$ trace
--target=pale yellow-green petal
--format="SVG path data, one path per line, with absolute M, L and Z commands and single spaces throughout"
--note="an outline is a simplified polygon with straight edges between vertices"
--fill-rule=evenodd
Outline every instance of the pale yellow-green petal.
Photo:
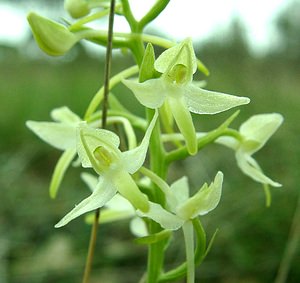
M 192 155 L 196 154 L 198 149 L 197 146 L 197 142 L 196 133 L 192 118 L 190 113 L 188 110 L 184 100 L 183 97 L 168 97 L 167 103 L 169 104 L 174 118 L 179 129 L 185 139 L 187 148 L 189 153 Z
M 161 78 L 157 79 L 151 79 L 141 83 L 131 80 L 122 80 L 123 84 L 131 90 L 137 99 L 142 105 L 152 109 L 155 109 L 161 107 L 167 95 L 168 91 L 167 87 L 166 86 Z
M 81 121 L 80 117 L 71 111 L 68 107 L 64 106 L 63 107 L 57 108 L 52 110 L 50 116 L 51 114 L 52 119 L 57 122 L 62 122 L 66 123 L 75 124 Z
M 140 209 L 141 211 L 146 212 L 149 210 L 149 202 L 147 196 L 143 193 L 140 190 L 137 185 L 132 178 L 129 173 L 124 170 L 118 170 L 109 175 L 109 177 L 121 195 L 129 201 L 136 209 Z
M 67 169 L 74 158 L 76 153 L 75 147 L 70 149 L 66 150 L 61 156 L 58 161 L 56 165 L 51 179 L 49 192 L 51 198 L 55 198 L 60 185 Z
M 147 129 L 144 137 L 140 145 L 137 147 L 133 149 L 123 152 L 122 153 L 122 162 L 124 167 L 128 172 L 132 174 L 136 172 L 143 164 L 145 160 L 149 144 L 150 138 L 158 117 L 158 111 L 155 111 L 155 113 Z
M 101 178 L 96 188 L 90 196 L 86 198 L 77 205 L 65 216 L 55 225 L 55 229 L 63 226 L 69 223 L 69 222 L 85 213 L 100 208 L 106 204 L 115 194 L 117 190 L 115 186 L 108 180 L 104 178 Z
M 272 186 L 275 187 L 280 187 L 283 186 L 279 183 L 272 180 L 263 173 L 260 167 L 256 161 L 248 154 L 242 151 L 243 150 L 238 150 L 236 153 L 237 164 L 244 174 L 248 176 L 254 180 L 263 184 L 267 184 Z
M 209 187 L 205 183 L 198 192 L 192 197 L 178 206 L 177 210 L 177 214 L 184 219 L 192 219 L 199 215 L 204 215 L 214 209 L 218 204 L 220 200 L 222 191 L 223 174 L 222 172 L 218 172 L 214 180 Z
M 163 228 L 169 230 L 176 230 L 180 228 L 183 224 L 184 220 L 175 215 L 161 207 L 162 206 L 156 203 L 150 202 L 149 203 L 150 206 L 148 212 L 137 211 L 137 214 L 142 217 L 147 217 L 158 223 Z
M 191 69 L 191 75 L 196 72 L 197 68 L 197 61 L 192 44 L 192 40 L 188 37 L 187 39 L 180 43 L 166 50 L 159 56 L 155 62 L 154 66 L 156 70 L 162 73 L 164 73 L 171 70 L 169 69 L 173 67 L 173 66 L 178 65 L 182 65 L 186 66 Z
M 223 93 L 205 90 L 195 86 L 191 83 L 185 87 L 184 95 L 186 103 L 190 111 L 194 113 L 201 114 L 215 114 L 231 109 L 231 108 L 250 103 L 250 98 L 225 94 Z
M 189 198 L 189 191 L 188 180 L 186 176 L 184 176 L 177 180 L 170 186 L 171 190 L 175 196 L 177 201 L 176 205 L 177 205 L 185 201 Z
M 244 147 L 249 153 L 253 153 L 259 150 L 276 131 L 283 122 L 283 115 L 276 113 L 271 113 L 267 114 L 261 114 L 255 115 L 251 117 L 245 122 L 241 125 L 239 130 L 244 139 Z
M 46 122 L 27 121 L 26 126 L 36 134 L 40 138 L 47 143 L 60 150 L 64 150 L 72 148 L 76 148 L 76 125 L 71 125 L 66 123 Z

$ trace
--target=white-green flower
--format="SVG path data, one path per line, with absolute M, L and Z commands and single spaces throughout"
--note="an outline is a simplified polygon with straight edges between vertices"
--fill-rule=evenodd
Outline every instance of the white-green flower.
M 149 211 L 145 213 L 138 210 L 139 215 L 148 217 L 159 223 L 164 229 L 175 230 L 181 227 L 184 222 L 192 219 L 200 215 L 205 215 L 216 207 L 220 200 L 222 188 L 223 176 L 223 172 L 218 172 L 213 182 L 209 186 L 205 183 L 193 197 L 189 197 L 189 188 L 187 178 L 183 177 L 172 184 L 167 192 L 165 188 L 164 190 L 166 196 L 167 208 L 168 210 L 162 208 L 161 205 L 151 202 Z
M 191 40 L 187 39 L 181 43 L 163 52 L 157 59 L 154 64 L 154 68 L 163 75 L 160 78 L 148 80 L 142 83 L 130 80 L 124 80 L 123 82 L 134 94 L 141 104 L 149 108 L 156 109 L 165 106 L 171 111 L 179 129 L 185 138 L 189 152 L 196 155 L 197 149 L 197 143 L 195 130 L 190 112 L 198 114 L 214 114 L 225 111 L 231 108 L 241 105 L 249 103 L 249 98 L 243 97 L 239 97 L 222 93 L 214 92 L 202 89 L 192 82 L 194 74 L 197 68 L 197 63 Z
M 62 227 L 75 218 L 85 213 L 103 206 L 118 192 L 130 202 L 135 208 L 147 213 L 149 209 L 149 202 L 147 196 L 141 192 L 131 176 L 144 164 L 151 134 L 156 122 L 158 114 L 156 112 L 150 124 L 140 145 L 133 149 L 123 152 L 118 149 L 120 141 L 118 136 L 112 132 L 104 129 L 97 129 L 91 128 L 82 123 L 79 128 L 77 142 L 77 150 L 81 163 L 84 168 L 93 168 L 99 176 L 98 182 L 91 195 L 82 201 L 59 222 L 54 227 Z
M 192 220 L 198 216 L 205 215 L 216 207 L 220 201 L 222 189 L 223 176 L 223 172 L 218 172 L 213 182 L 209 186 L 205 183 L 195 195 L 189 198 L 189 189 L 186 176 L 173 183 L 169 189 L 165 188 L 163 190 L 166 195 L 167 210 L 163 208 L 158 204 L 150 202 L 150 208 L 148 212 L 144 212 L 138 211 L 138 214 L 143 217 L 147 217 L 152 219 L 156 222 L 160 224 L 162 228 L 169 230 L 175 230 L 182 228 L 184 233 L 188 271 L 187 282 L 190 283 L 194 282 L 194 238 Z
M 69 108 L 65 107 L 54 109 L 51 113 L 51 117 L 56 122 L 49 122 L 27 121 L 26 123 L 27 127 L 35 133 L 39 137 L 43 140 L 51 145 L 56 148 L 64 151 L 57 164 L 53 173 L 50 185 L 50 195 L 53 199 L 56 195 L 66 170 L 74 158 L 76 154 L 76 129 L 78 125 L 81 121 L 80 117 L 73 113 Z
M 222 137 L 218 138 L 216 142 L 224 145 L 235 150 L 235 154 L 238 166 L 239 166 L 243 173 L 247 175 L 256 181 L 262 183 L 277 187 L 282 185 L 272 180 L 263 173 L 256 160 L 251 156 L 263 147 L 267 141 L 275 132 L 283 122 L 283 118 L 281 114 L 276 113 L 264 114 L 254 115 L 241 125 L 239 129 L 240 139 L 237 139 L 233 137 Z

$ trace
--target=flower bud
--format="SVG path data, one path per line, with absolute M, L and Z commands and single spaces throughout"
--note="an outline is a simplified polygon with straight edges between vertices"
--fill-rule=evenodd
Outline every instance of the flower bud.
M 86 0 L 65 0 L 64 5 L 65 10 L 74 18 L 80 18 L 89 14 L 90 10 L 88 3 Z
M 49 55 L 54 56 L 59 56 L 63 55 L 73 47 L 73 46 L 79 39 L 63 25 L 41 16 L 33 12 L 28 14 L 27 18 L 33 33 L 35 39 L 37 43 L 42 50 Z

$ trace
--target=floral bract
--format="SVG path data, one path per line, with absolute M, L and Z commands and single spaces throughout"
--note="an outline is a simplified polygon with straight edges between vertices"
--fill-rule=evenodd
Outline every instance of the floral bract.
M 190 112 L 201 114 L 214 114 L 225 111 L 231 108 L 241 105 L 249 103 L 249 98 L 236 96 L 204 90 L 192 83 L 193 75 L 197 68 L 196 59 L 192 45 L 191 40 L 187 39 L 181 43 L 167 50 L 161 54 L 155 62 L 154 66 L 157 71 L 162 73 L 161 77 L 156 79 L 151 79 L 141 83 L 130 80 L 124 80 L 123 82 L 134 94 L 141 104 L 149 108 L 157 109 L 166 104 L 169 110 L 170 109 L 179 129 L 185 138 L 190 154 L 196 154 L 197 148 L 196 135 Z

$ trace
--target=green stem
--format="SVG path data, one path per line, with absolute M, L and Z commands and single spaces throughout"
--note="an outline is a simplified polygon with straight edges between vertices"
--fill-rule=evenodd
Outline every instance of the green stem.
M 100 211 L 98 208 L 95 213 L 94 218 L 91 234 L 88 252 L 83 278 L 82 283 L 88 283 L 89 281 L 92 265 L 96 243 L 98 228 L 99 219 L 100 215 Z
M 121 0 L 123 8 L 123 12 L 125 17 L 127 21 L 130 26 L 132 32 L 141 32 L 137 30 L 137 22 L 132 13 L 128 0 Z
M 148 12 L 139 22 L 139 28 L 142 30 L 146 25 L 154 20 L 166 7 L 169 4 L 170 0 L 159 0 L 161 1 L 156 1 L 156 2 L 153 6 Z
M 101 11 L 85 17 L 80 19 L 71 25 L 69 26 L 69 30 L 72 31 L 73 31 L 79 28 L 83 25 L 90 22 L 103 17 L 109 14 L 109 9 L 107 9 L 102 11 Z
M 108 107 L 109 84 L 110 78 L 111 65 L 112 57 L 112 48 L 113 28 L 114 21 L 115 5 L 115 0 L 111 0 L 110 10 L 109 17 L 108 41 L 107 43 L 106 56 L 105 72 L 104 83 L 104 94 L 102 112 L 102 128 L 106 128 L 106 124 Z
M 131 30 L 131 34 L 128 39 L 128 43 L 138 65 L 141 66 L 145 50 L 142 36 L 142 32 L 145 25 L 152 20 L 162 11 L 169 1 L 164 0 L 158 1 L 143 19 L 139 22 L 137 22 L 132 13 L 128 0 L 121 0 L 122 2 L 124 15 L 130 26 Z M 160 138 L 161 134 L 159 122 L 157 122 L 152 132 L 149 146 L 150 164 L 151 170 L 157 175 L 163 179 L 165 179 L 167 171 L 167 165 L 165 161 L 165 152 Z M 147 272 L 147 283 L 157 283 L 162 270 L 164 259 L 164 249 L 167 241 L 161 241 L 149 245 L 148 253 Z M 164 204 L 164 197 L 162 192 L 153 184 L 153 194 L 154 202 Z M 148 229 L 149 227 L 149 233 L 154 234 L 161 231 L 160 225 L 151 220 Z M 155 111 L 151 109 L 147 109 L 146 113 L 148 124 L 151 121 Z
M 153 172 L 157 175 L 163 179 L 165 179 L 167 171 L 167 168 L 165 160 L 165 153 L 160 137 L 160 127 L 158 122 L 153 130 L 151 138 L 149 147 L 150 157 L 150 167 Z M 162 271 L 163 264 L 164 260 L 164 250 L 166 241 L 161 241 L 156 243 L 149 245 L 148 252 L 147 278 L 147 283 L 156 283 Z M 164 202 L 164 197 L 162 192 L 153 184 L 154 196 L 154 201 L 163 204 Z M 153 234 L 161 231 L 161 227 L 153 221 L 151 221 L 149 227 L 149 233 Z M 153 110 L 147 109 L 147 118 L 149 122 L 153 114 Z

